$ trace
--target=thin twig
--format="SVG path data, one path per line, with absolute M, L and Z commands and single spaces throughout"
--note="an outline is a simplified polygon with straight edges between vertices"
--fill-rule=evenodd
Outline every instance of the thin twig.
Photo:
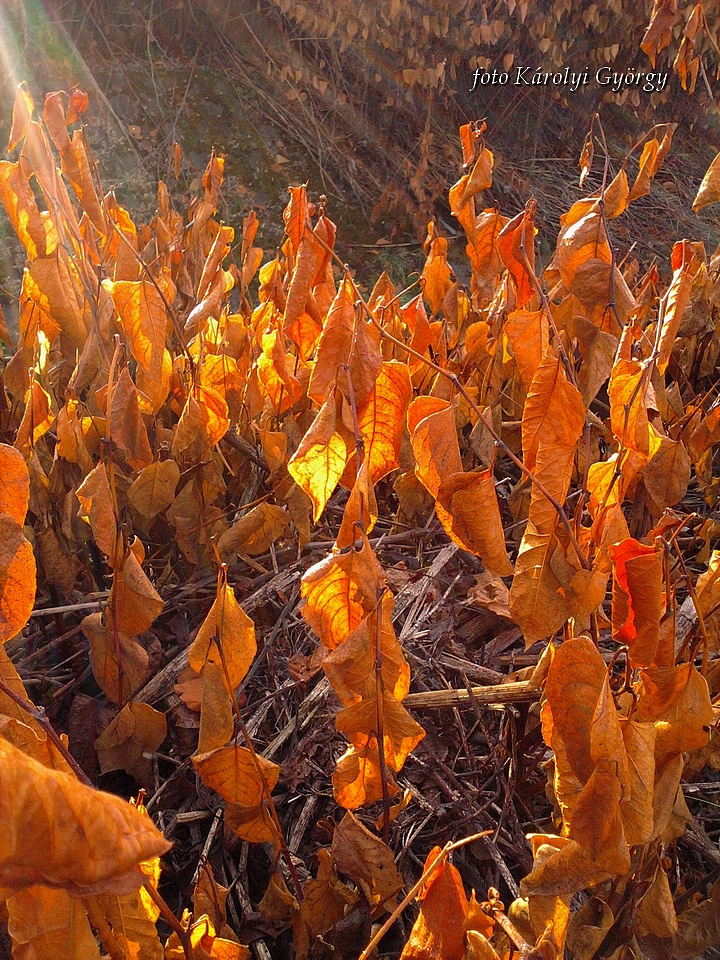
M 94 785 L 70 753 L 50 722 L 43 707 L 35 705 L 11 689 L 4 681 L 0 679 L 0 691 L 7 695 L 22 709 L 32 717 L 42 728 L 57 750 L 63 757 L 78 779 L 86 785 L 94 789 Z
M 358 960 L 367 960 L 374 949 L 397 919 L 408 904 L 413 900 L 425 881 L 447 858 L 451 852 L 479 839 L 492 834 L 493 830 L 487 830 L 445 845 L 429 866 L 424 870 L 423 874 L 373 937 L 359 956 Z

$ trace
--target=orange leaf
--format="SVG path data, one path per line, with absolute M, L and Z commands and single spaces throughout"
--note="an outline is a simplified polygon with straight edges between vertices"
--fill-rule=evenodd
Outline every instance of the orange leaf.
M 677 333 L 690 300 L 694 277 L 700 266 L 695 245 L 684 239 L 674 245 L 672 254 L 673 276 L 664 299 L 663 323 L 659 341 L 657 364 L 659 372 L 665 373 L 672 351 Z
M 340 529 L 337 536 L 336 545 L 337 549 L 343 549 L 353 544 L 361 531 L 369 536 L 378 518 L 378 507 L 374 489 L 369 477 L 367 463 L 363 460 L 344 510 Z
M 226 803 L 224 814 L 224 821 L 227 827 L 240 837 L 252 843 L 273 843 L 278 850 L 280 843 L 279 833 L 266 804 L 262 802 L 254 806 L 246 807 L 231 803 Z
M 333 834 L 331 853 L 337 869 L 352 880 L 363 892 L 371 909 L 383 904 L 395 895 L 403 885 L 403 880 L 395 866 L 393 854 L 389 847 L 360 823 L 352 813 L 347 812 Z
M 430 874 L 418 896 L 421 904 L 420 913 L 414 924 L 408 940 L 401 954 L 400 960 L 463 960 L 465 953 L 465 921 L 468 909 L 468 903 L 458 869 L 445 861 Z M 425 862 L 424 871 L 428 870 L 441 852 L 439 846 L 430 851 Z
M 441 483 L 437 493 L 436 512 L 447 534 L 462 548 L 480 557 L 486 569 L 500 576 L 510 576 L 514 572 L 505 547 L 504 536 L 492 469 L 479 472 L 452 474 Z
M 710 644 L 710 651 L 717 652 L 720 648 L 720 550 L 714 550 L 709 559 L 707 571 L 699 576 L 696 585 L 696 597 L 699 609 L 703 617 Z
M 53 221 L 48 212 L 39 211 L 28 177 L 21 162 L 0 161 L 0 195 L 11 224 L 27 253 L 28 258 L 32 261 L 39 257 L 49 257 L 55 252 L 59 238 Z
M 15 447 L 0 443 L 0 512 L 8 515 L 22 526 L 25 520 L 29 501 L 29 475 L 23 456 Z
M 189 651 L 189 664 L 197 673 L 201 672 L 206 662 L 214 664 L 224 675 L 223 660 L 218 651 L 218 646 L 213 638 L 217 638 L 222 650 L 230 686 L 228 693 L 239 685 L 247 673 L 257 652 L 254 624 L 236 600 L 233 588 L 225 582 L 219 582 L 216 598 L 197 634 Z
M 452 475 L 462 472 L 462 468 L 453 407 L 448 401 L 436 397 L 422 396 L 412 401 L 408 408 L 408 426 L 416 462 L 415 471 L 418 477 L 433 497 L 437 497 L 441 483 Z
M 360 549 L 354 547 L 323 559 L 307 570 L 302 579 L 301 595 L 307 601 L 301 609 L 303 617 L 325 646 L 332 650 L 345 640 L 375 608 L 380 594 L 382 571 L 367 539 L 363 538 Z
M 582 433 L 585 419 L 585 409 L 579 392 L 568 379 L 561 360 L 549 352 L 544 357 L 533 378 L 524 407 L 522 423 L 523 457 L 525 464 L 530 470 L 534 470 L 540 446 L 574 448 Z
M 82 901 L 70 896 L 63 890 L 37 885 L 18 892 L 7 901 L 8 917 L 7 925 L 13 946 L 13 956 L 49 960 L 100 960 L 100 952 Z
M 128 490 L 128 499 L 138 513 L 150 520 L 156 516 L 172 503 L 180 476 L 180 469 L 174 460 L 169 459 L 162 461 L 156 461 L 143 469 Z
M 167 737 L 167 726 L 165 715 L 147 704 L 129 701 L 95 742 L 95 746 L 102 773 L 123 769 L 148 789 L 152 782 L 152 756 Z
M 254 556 L 265 553 L 273 542 L 284 534 L 290 524 L 290 518 L 287 512 L 281 507 L 263 502 L 252 509 L 223 533 L 218 542 L 218 550 L 223 561 L 228 562 L 238 554 Z
M 693 210 L 697 213 L 706 206 L 717 201 L 720 197 L 720 152 L 715 158 L 706 172 L 695 199 L 693 203 Z
M 672 30 L 677 14 L 677 0 L 655 0 L 650 21 L 641 42 L 641 48 L 648 56 L 654 69 L 657 54 L 669 44 L 671 38 Z
M 490 208 L 485 210 L 476 218 L 475 229 L 472 240 L 465 248 L 470 261 L 475 282 L 481 279 L 487 280 L 499 275 L 502 270 L 502 263 L 498 243 L 499 234 L 509 222 L 509 218 L 503 216 L 495 209 Z
M 145 879 L 139 868 L 140 861 L 166 852 L 171 845 L 144 815 L 120 798 L 88 787 L 66 773 L 48 769 L 0 738 L 0 803 L 5 827 L 0 848 L 0 886 L 19 890 L 37 883 L 63 889 L 78 897 L 106 890 L 125 894 L 135 890 Z
M 517 310 L 508 315 L 504 328 L 521 378 L 527 389 L 529 389 L 534 376 L 548 350 L 548 322 L 544 311 L 533 311 Z
M 112 401 L 109 416 L 111 438 L 125 454 L 127 461 L 133 469 L 139 470 L 151 464 L 153 457 L 149 442 L 146 428 L 140 413 L 137 390 L 126 366 L 112 389 Z
M 27 448 L 31 449 L 41 437 L 47 433 L 55 419 L 52 409 L 52 404 L 50 396 L 34 378 L 25 396 L 25 410 L 16 434 L 15 445 L 20 450 Z
M 124 557 L 115 570 L 112 589 L 108 601 L 109 606 L 108 619 L 114 622 L 120 631 L 128 636 L 136 636 L 148 630 L 163 608 L 163 601 L 147 577 L 132 549 L 128 549 Z
M 110 701 L 119 704 L 124 702 L 140 689 L 147 677 L 148 671 L 148 655 L 145 649 L 136 641 L 118 632 L 116 640 L 111 618 L 104 622 L 102 614 L 94 613 L 84 618 L 81 624 L 82 631 L 89 643 L 89 661 L 96 681 Z
M 289 187 L 290 200 L 283 212 L 283 218 L 285 225 L 285 232 L 288 236 L 295 252 L 299 249 L 301 240 L 305 231 L 308 214 L 308 205 L 306 189 L 306 185 L 301 185 L 297 187 Z
M 31 544 L 24 538 L 22 526 L 9 514 L 0 513 L 0 644 L 17 635 L 28 621 L 35 601 L 36 565 Z
M 284 337 L 281 331 L 273 330 L 262 336 L 262 343 L 263 353 L 258 359 L 258 374 L 276 410 L 279 415 L 290 409 L 303 394 L 303 388 L 298 380 L 291 371 L 285 351 Z
M 428 256 L 422 273 L 423 285 L 423 294 L 430 306 L 432 314 L 436 314 L 440 311 L 444 299 L 451 284 L 451 272 L 447 260 L 447 239 L 436 237 L 431 240 Z
M 322 667 L 341 703 L 346 705 L 362 698 L 374 695 L 376 682 L 375 667 L 377 636 L 377 610 L 373 610 L 339 646 L 323 658 Z M 410 670 L 394 631 L 392 620 L 393 599 L 389 591 L 383 596 L 380 632 L 381 669 L 383 688 L 398 701 L 402 701 L 409 691 L 410 681 Z
M 649 194 L 659 147 L 658 140 L 654 138 L 644 144 L 641 156 L 638 175 L 630 191 L 628 199 L 628 203 L 638 198 Z
M 410 753 L 425 735 L 424 729 L 415 721 L 404 707 L 388 693 L 384 693 L 382 703 L 383 734 L 385 757 L 388 767 L 395 772 L 399 771 Z M 344 734 L 357 749 L 372 745 L 377 739 L 375 733 L 378 723 L 378 701 L 375 695 L 351 704 L 336 714 L 336 727 L 339 732 Z
M 364 443 L 365 458 L 371 482 L 375 484 L 398 466 L 400 450 L 405 424 L 405 413 L 413 394 L 407 364 L 396 361 L 390 361 L 383 364 L 370 395 L 357 409 L 359 431 Z M 357 462 L 354 448 L 345 473 L 354 472 Z
M 451 213 L 458 216 L 464 206 L 478 193 L 492 186 L 493 155 L 485 146 L 478 156 L 470 173 L 463 176 L 449 191 L 449 198 Z
M 192 758 L 193 764 L 204 784 L 214 790 L 228 802 L 245 807 L 255 807 L 266 797 L 264 782 L 271 793 L 278 781 L 280 766 L 259 756 L 254 761 L 253 754 L 246 748 L 233 744 Z
M 27 83 L 23 82 L 17 85 L 12 114 L 12 124 L 7 147 L 7 152 L 12 152 L 25 135 L 34 111 L 34 102 L 30 94 Z
M 340 368 L 349 362 L 352 347 L 355 316 L 354 297 L 352 285 L 349 279 L 344 278 L 332 303 L 318 344 L 315 362 L 308 387 L 308 396 L 320 403 L 324 401 L 341 375 Z
M 133 356 L 151 378 L 158 378 L 162 370 L 166 336 L 167 312 L 162 297 L 151 280 L 143 279 L 138 281 L 124 280 L 113 282 L 107 280 L 102 283 L 110 294 L 120 319 L 125 336 L 129 344 Z
M 384 798 L 377 741 L 373 741 L 360 749 L 351 746 L 337 762 L 335 772 L 332 777 L 334 798 L 344 809 L 353 809 L 373 803 Z M 397 785 L 391 771 L 386 771 L 386 781 L 388 796 L 392 797 L 398 793 L 400 789 Z
M 309 879 L 304 886 L 304 897 L 299 906 L 299 910 L 293 912 L 293 946 L 297 960 L 305 960 L 312 944 L 343 918 L 347 905 L 355 902 L 358 896 L 338 880 L 330 852 L 322 847 L 317 854 L 319 863 L 317 877 Z

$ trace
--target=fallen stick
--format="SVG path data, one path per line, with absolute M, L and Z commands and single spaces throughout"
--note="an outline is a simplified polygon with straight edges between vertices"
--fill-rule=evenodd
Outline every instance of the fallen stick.
M 415 710 L 426 709 L 445 709 L 470 704 L 474 701 L 477 705 L 491 708 L 513 703 L 533 702 L 540 699 L 541 690 L 531 687 L 528 680 L 504 684 L 472 687 L 468 689 L 451 689 L 432 691 L 426 691 L 408 694 L 402 702 L 404 707 Z

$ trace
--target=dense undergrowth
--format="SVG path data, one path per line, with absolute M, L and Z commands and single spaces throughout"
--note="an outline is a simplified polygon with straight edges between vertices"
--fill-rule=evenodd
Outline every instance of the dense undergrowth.
M 673 124 L 653 126 L 631 153 L 613 168 L 596 118 L 581 153 L 581 186 L 595 163 L 602 187 L 572 204 L 561 219 L 552 262 L 536 276 L 534 199 L 512 218 L 479 201 L 492 184 L 493 161 L 482 122 L 462 126 L 463 175 L 449 192 L 449 208 L 466 236 L 466 284 L 458 281 L 441 227 L 428 223 L 422 275 L 398 290 L 385 272 L 365 295 L 337 254 L 331 202 L 291 186 L 281 249 L 266 256 L 254 213 L 237 233 L 217 215 L 225 159 L 213 153 L 188 209 L 177 208 L 170 183 L 159 183 L 155 217 L 140 225 L 100 183 L 81 91 L 48 94 L 40 118 L 22 85 L 15 103 L 9 146 L 18 160 L 0 162 L 2 202 L 28 257 L 18 297 L 19 340 L 3 367 L 0 397 L 0 640 L 0 772 L 6 831 L 0 858 L 5 920 L 16 957 L 229 957 L 266 956 L 449 958 L 695 956 L 719 942 L 717 818 L 692 814 L 693 786 L 716 781 L 720 630 L 720 555 L 718 551 L 718 261 L 699 241 L 677 239 L 667 273 L 615 253 L 607 227 L 650 191 L 672 145 Z M 144 789 L 147 808 L 175 847 L 139 811 L 92 787 L 117 771 Z M 718 199 L 717 173 L 711 168 L 695 205 Z

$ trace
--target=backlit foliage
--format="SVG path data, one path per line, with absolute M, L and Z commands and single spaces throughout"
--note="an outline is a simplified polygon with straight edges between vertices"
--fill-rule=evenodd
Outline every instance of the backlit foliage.
M 333 252 L 337 232 L 324 196 L 313 202 L 305 185 L 290 187 L 283 247 L 268 258 L 256 244 L 259 222 L 250 214 L 238 234 L 217 219 L 225 159 L 213 154 L 189 210 L 179 212 L 162 182 L 152 224 L 136 224 L 112 193 L 103 193 L 81 117 L 88 101 L 81 92 L 48 94 L 41 119 L 23 86 L 19 87 L 9 142 L 18 159 L 0 162 L 1 200 L 28 257 L 19 294 L 19 343 L 4 368 L 0 468 L 0 641 L 21 632 L 35 603 L 36 575 L 67 593 L 84 577 L 76 558 L 90 539 L 113 578 L 108 597 L 81 621 L 94 679 L 116 712 L 95 744 L 102 772 L 122 769 L 152 789 L 151 759 L 167 736 L 167 717 L 135 697 L 149 678 L 149 653 L 138 640 L 164 609 L 145 544 L 170 543 L 177 569 L 216 571 L 215 601 L 193 639 L 177 692 L 199 715 L 199 744 L 191 762 L 202 783 L 223 798 L 225 825 L 242 839 L 275 849 L 275 874 L 259 908 L 267 921 L 291 926 L 296 957 L 307 958 L 321 936 L 357 909 L 381 924 L 395 909 L 403 883 L 387 843 L 389 823 L 408 803 L 395 778 L 426 732 L 407 706 L 412 673 L 393 625 L 394 595 L 370 537 L 377 520 L 435 516 L 451 541 L 480 560 L 530 647 L 544 641 L 530 684 L 543 690 L 540 714 L 554 829 L 528 836 L 534 863 L 506 917 L 495 890 L 468 898 L 447 849 L 431 851 L 416 895 L 421 907 L 401 957 L 449 960 L 508 957 L 511 942 L 527 956 L 546 957 L 639 956 L 652 938 L 673 955 L 690 956 L 717 942 L 717 882 L 706 899 L 677 916 L 664 854 L 691 821 L 680 784 L 686 764 L 718 764 L 716 737 L 720 639 L 720 555 L 713 551 L 700 578 L 689 575 L 675 538 L 689 518 L 681 507 L 691 482 L 711 509 L 717 508 L 720 413 L 714 383 L 718 366 L 718 260 L 690 239 L 675 243 L 667 277 L 616 257 L 607 226 L 650 189 L 672 143 L 673 124 L 656 126 L 638 143 L 639 173 L 630 184 L 625 166 L 562 216 L 554 258 L 538 277 L 533 199 L 512 219 L 481 203 L 494 166 L 481 123 L 461 128 L 464 174 L 450 190 L 451 209 L 466 234 L 469 285 L 458 282 L 438 227 L 428 224 L 423 277 L 399 292 L 383 274 L 366 297 Z M 0 880 L 16 957 L 62 958 L 120 957 L 248 957 L 227 923 L 224 888 L 204 874 L 195 891 L 195 917 L 182 919 L 163 948 L 157 935 L 159 859 L 168 844 L 142 812 L 76 781 L 62 740 L 49 734 L 4 649 L 0 648 Z M 348 743 L 332 774 L 333 797 L 346 812 L 308 880 L 290 854 L 272 799 L 281 766 L 257 753 L 236 695 L 258 654 L 254 626 L 227 577 L 234 560 L 307 544 L 321 528 L 334 544 L 301 577 L 302 616 L 321 646 L 303 679 L 322 669 L 339 701 L 334 724 Z M 676 588 L 690 591 L 698 627 L 676 643 Z M 695 202 L 698 208 L 719 198 L 714 163 Z M 351 811 L 377 803 L 376 834 Z M 592 162 L 593 129 L 581 154 L 582 180 Z M 600 641 L 627 667 L 620 673 L 603 658 Z M 328 504 L 342 508 L 339 525 L 328 519 Z

